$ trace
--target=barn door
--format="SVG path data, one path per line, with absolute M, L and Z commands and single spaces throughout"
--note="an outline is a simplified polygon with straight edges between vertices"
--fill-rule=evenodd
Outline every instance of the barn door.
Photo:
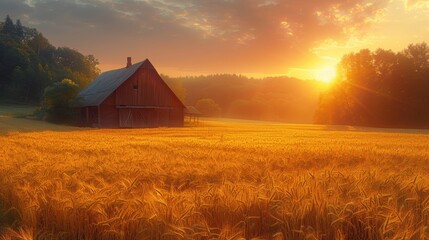
M 124 128 L 132 128 L 133 126 L 133 118 L 132 109 L 121 108 L 120 110 L 119 108 L 119 127 Z

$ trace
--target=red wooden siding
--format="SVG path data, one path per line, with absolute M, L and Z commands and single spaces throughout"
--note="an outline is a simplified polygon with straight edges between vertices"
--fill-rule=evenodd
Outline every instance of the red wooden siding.
M 147 108 L 118 108 L 119 116 L 119 127 L 124 128 L 131 128 L 135 127 L 144 128 L 149 127 L 172 126 L 183 126 L 183 113 L 178 110 L 165 109 Z
M 174 107 L 181 108 L 182 106 L 175 96 L 153 68 L 145 68 L 144 66 L 135 73 L 135 74 L 120 86 L 116 91 L 116 106 L 149 106 L 170 107 Z
M 183 126 L 184 116 L 184 106 L 180 101 L 164 82 L 150 63 L 149 61 L 145 61 L 136 72 L 118 87 L 99 105 L 95 107 L 81 107 L 82 121 L 88 125 L 109 128 L 159 127 L 160 126 Z M 87 111 L 84 109 L 89 109 L 88 116 L 82 114 Z
M 100 109 L 100 127 L 111 128 L 117 128 L 119 125 L 119 117 L 115 102 L 116 97 L 116 93 L 114 91 L 100 106 L 99 111 Z
M 89 107 L 85 107 L 80 109 L 81 123 L 82 124 L 87 126 L 96 127 L 98 126 L 99 115 L 98 114 L 97 107 L 91 106 Z

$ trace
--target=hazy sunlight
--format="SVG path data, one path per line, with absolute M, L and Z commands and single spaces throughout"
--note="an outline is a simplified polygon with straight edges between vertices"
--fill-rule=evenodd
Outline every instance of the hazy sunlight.
M 335 78 L 336 74 L 336 70 L 335 66 L 328 66 L 330 67 L 325 67 L 319 68 L 314 70 L 314 79 L 319 80 L 324 82 L 329 83 Z

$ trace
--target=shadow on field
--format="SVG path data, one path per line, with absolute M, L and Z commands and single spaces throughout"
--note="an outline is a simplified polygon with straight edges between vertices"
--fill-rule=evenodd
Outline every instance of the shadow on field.
M 260 131 L 260 126 L 266 126 L 264 127 L 275 126 L 283 126 L 287 129 L 295 130 L 312 131 L 329 131 L 352 132 L 365 132 L 394 133 L 417 134 L 429 134 L 429 129 L 412 129 L 390 128 L 365 127 L 361 126 L 339 125 L 329 125 L 317 124 L 297 123 L 275 122 L 264 121 L 250 120 L 237 119 L 221 118 L 201 118 L 206 126 L 226 126 L 223 124 L 239 124 L 243 126 L 256 126 Z
M 340 131 L 365 131 L 365 129 L 363 128 L 356 127 L 352 126 L 340 125 L 322 125 L 324 126 L 323 130 Z M 368 128 L 367 130 L 369 130 Z
M 77 131 L 87 129 L 85 128 L 81 128 L 69 126 L 61 125 L 54 124 L 43 121 L 24 118 L 16 118 L 8 116 L 0 116 L 0 135 L 4 135 L 11 132 L 29 132 L 52 131 Z
M 82 128 L 72 127 L 73 126 L 59 125 L 50 123 L 43 121 L 31 119 L 34 113 L 38 106 L 24 105 L 0 104 L 0 135 L 4 135 L 11 132 L 29 132 L 52 131 L 73 131 L 82 130 Z
M 429 129 L 411 129 L 391 128 L 386 128 L 366 127 L 357 126 L 337 125 L 319 125 L 324 127 L 320 129 L 322 130 L 333 131 L 343 131 L 364 132 L 374 132 L 391 133 L 395 133 L 416 134 L 429 134 Z
M 15 227 L 19 225 L 20 225 L 21 219 L 22 214 L 19 211 L 19 210 L 13 207 L 7 206 L 6 201 L 0 199 L 0 234 L 2 231 L 2 229 L 9 227 Z

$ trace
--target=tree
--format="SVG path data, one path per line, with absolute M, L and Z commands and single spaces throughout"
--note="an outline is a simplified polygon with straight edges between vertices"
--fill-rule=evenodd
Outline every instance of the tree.
M 44 112 L 44 118 L 49 121 L 60 123 L 70 123 L 73 119 L 73 107 L 75 103 L 75 98 L 79 92 L 79 87 L 76 83 L 69 79 L 64 79 L 60 82 L 57 82 L 49 86 L 44 90 L 44 94 L 42 104 L 42 112 Z
M 54 58 L 55 63 L 62 68 L 62 73 L 64 78 L 69 78 L 75 80 L 81 87 L 85 87 L 94 79 L 99 75 L 100 71 L 97 67 L 99 61 L 95 57 L 91 55 L 85 56 L 79 52 L 73 49 L 65 47 L 60 47 L 55 51 Z
M 232 116 L 233 117 L 247 119 L 245 118 L 250 118 L 249 114 L 251 111 L 252 106 L 250 105 L 249 100 L 248 100 L 239 99 L 234 101 L 229 105 L 228 112 L 228 116 Z
M 3 27 L 1 31 L 2 34 L 13 36 L 16 34 L 16 29 L 14 24 L 13 23 L 13 22 L 9 16 L 8 14 L 7 16 L 4 23 Z
M 33 39 L 29 41 L 28 45 L 32 48 L 39 57 L 44 50 L 49 48 L 53 46 L 49 43 L 49 42 L 43 35 L 42 33 L 39 33 L 35 35 Z
M 410 59 L 416 72 L 427 70 L 429 67 L 429 46 L 425 43 L 421 43 L 419 44 L 411 44 L 403 51 L 403 55 L 407 58 Z
M 16 28 L 15 26 L 16 30 L 15 28 L 16 36 L 19 37 L 21 39 L 25 38 L 24 37 L 24 30 L 20 20 L 18 19 L 16 22 Z
M 334 124 L 343 124 L 382 127 L 429 127 L 429 78 L 429 46 L 425 43 L 409 45 L 405 50 L 395 53 L 389 50 L 379 49 L 373 52 L 366 50 L 344 56 L 338 66 L 337 78 L 328 91 L 322 95 L 315 118 L 317 123 Z
M 201 99 L 197 101 L 195 106 L 204 116 L 213 117 L 217 117 L 220 115 L 221 109 L 217 103 L 212 99 L 208 98 L 204 98 L 206 99 Z
M 87 84 L 98 76 L 100 72 L 97 67 L 98 63 L 97 59 L 91 55 L 84 55 L 75 50 L 67 48 L 56 48 L 50 44 L 48 40 L 40 33 L 37 30 L 22 26 L 21 21 L 17 20 L 15 26 L 8 15 L 4 23 L 0 23 L 0 100 L 19 103 L 41 103 L 44 89 L 49 85 L 55 82 L 59 82 L 65 78 L 71 79 L 81 87 L 85 87 Z

